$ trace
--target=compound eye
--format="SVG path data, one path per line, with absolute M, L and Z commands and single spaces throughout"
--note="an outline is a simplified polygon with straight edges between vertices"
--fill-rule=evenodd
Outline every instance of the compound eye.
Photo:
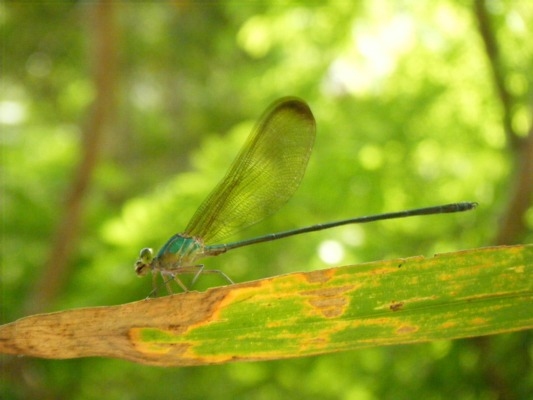
M 138 262 L 139 261 L 142 261 L 141 260 L 146 263 L 151 263 L 153 259 L 153 250 L 150 248 L 144 248 L 140 250 Z

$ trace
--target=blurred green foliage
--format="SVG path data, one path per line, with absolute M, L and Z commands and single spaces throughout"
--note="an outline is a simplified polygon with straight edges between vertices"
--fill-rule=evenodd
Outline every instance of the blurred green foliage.
M 84 205 L 81 234 L 69 263 L 70 274 L 60 296 L 47 311 L 76 307 L 114 304 L 142 299 L 151 289 L 149 279 L 137 280 L 132 269 L 140 247 L 160 247 L 169 236 L 183 229 L 201 201 L 221 178 L 258 117 L 275 98 L 296 94 L 310 104 L 317 121 L 317 141 L 307 173 L 297 194 L 278 214 L 242 233 L 241 238 L 348 217 L 465 200 L 481 203 L 475 212 L 344 227 L 238 250 L 205 262 L 209 268 L 222 269 L 237 282 L 299 270 L 316 269 L 329 266 L 319 251 L 332 242 L 344 255 L 335 265 L 464 249 L 490 244 L 511 184 L 514 160 L 503 133 L 501 110 L 470 3 L 461 1 L 417 2 L 333 0 L 329 2 L 116 2 L 114 19 L 119 31 L 117 104 Z M 530 332 L 480 339 L 386 348 L 302 359 L 194 368 L 161 369 L 112 360 L 25 360 L 20 370 L 10 369 L 10 358 L 3 357 L 2 398 L 126 399 L 149 398 L 359 399 L 458 398 L 464 399 L 525 398 L 533 392 L 533 343 Z M 2 40 L 2 88 L 0 92 L 2 247 L 1 256 L 2 324 L 24 316 L 25 303 L 49 253 L 76 165 L 83 151 L 82 127 L 96 94 L 90 71 L 93 56 L 91 27 L 88 18 L 93 2 L 42 2 L 38 3 L 6 2 L 0 5 L 0 29 Z M 533 21 L 533 8 L 528 1 L 488 1 L 490 14 L 506 65 L 508 85 L 515 99 L 513 125 L 524 136 L 529 129 L 533 44 L 527 21 Z M 203 287 L 223 283 L 206 276 Z M 531 229 L 523 240 L 532 242 Z

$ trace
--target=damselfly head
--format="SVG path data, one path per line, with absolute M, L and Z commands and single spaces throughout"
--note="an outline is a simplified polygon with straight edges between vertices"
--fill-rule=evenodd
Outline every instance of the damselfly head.
M 139 257 L 135 264 L 135 271 L 138 276 L 143 276 L 147 274 L 151 270 L 151 266 L 153 259 L 153 250 L 150 248 L 143 248 L 140 252 Z

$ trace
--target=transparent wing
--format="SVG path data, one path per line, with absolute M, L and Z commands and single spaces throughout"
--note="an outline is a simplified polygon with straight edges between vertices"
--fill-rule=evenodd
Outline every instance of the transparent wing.
M 242 229 L 258 222 L 279 209 L 294 194 L 302 179 L 311 153 L 315 138 L 315 121 L 312 113 L 307 104 L 297 98 L 285 98 L 276 102 L 265 112 L 252 132 L 226 175 L 198 209 L 187 227 L 185 233 L 201 239 L 207 244 L 213 244 Z

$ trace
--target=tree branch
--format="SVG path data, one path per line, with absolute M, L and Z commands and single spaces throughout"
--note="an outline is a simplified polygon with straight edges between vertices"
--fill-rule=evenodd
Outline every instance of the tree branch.
M 505 84 L 505 75 L 498 44 L 486 6 L 486 0 L 475 0 L 474 5 L 476 18 L 478 23 L 480 35 L 484 44 L 489 65 L 491 69 L 495 87 L 503 110 L 503 128 L 509 143 L 515 155 L 515 171 L 509 184 L 510 188 L 510 196 L 505 210 L 500 221 L 499 229 L 493 240 L 494 245 L 504 244 L 519 243 L 527 228 L 525 220 L 525 215 L 533 200 L 533 149 L 533 126 L 531 126 L 527 136 L 522 139 L 512 127 L 512 113 L 513 99 Z
M 516 150 L 519 146 L 519 137 L 514 130 L 512 124 L 512 105 L 513 99 L 505 84 L 505 79 L 504 68 L 501 59 L 500 52 L 488 12 L 486 7 L 485 0 L 475 0 L 474 4 L 475 8 L 475 14 L 479 28 L 479 32 L 483 42 L 485 49 L 489 66 L 491 70 L 494 83 L 502 108 L 502 120 L 505 134 L 512 148 Z
M 92 52 L 94 81 L 96 95 L 89 118 L 83 129 L 82 158 L 74 177 L 70 192 L 67 196 L 64 207 L 65 211 L 56 231 L 48 259 L 26 303 L 27 310 L 34 312 L 45 309 L 60 291 L 68 275 L 68 263 L 78 237 L 83 209 L 83 200 L 89 190 L 92 174 L 96 166 L 105 129 L 111 120 L 114 106 L 114 89 L 116 62 L 116 43 L 115 26 L 113 20 L 113 2 L 102 0 L 95 4 L 89 31 L 93 33 L 92 42 L 95 46 Z

